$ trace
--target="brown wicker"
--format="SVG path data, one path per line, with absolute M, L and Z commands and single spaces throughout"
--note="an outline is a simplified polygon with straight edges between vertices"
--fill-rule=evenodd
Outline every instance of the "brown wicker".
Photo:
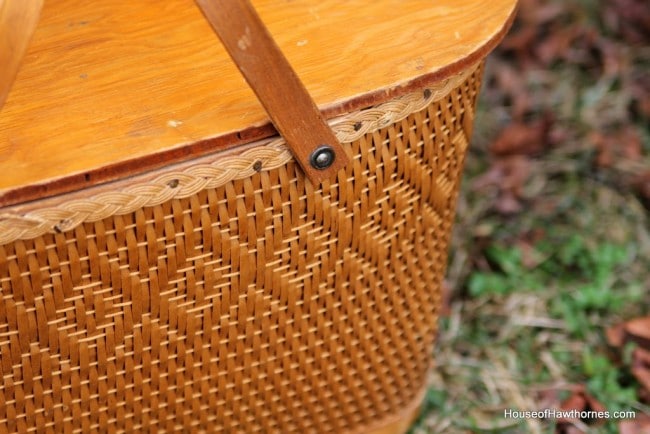
M 466 72 L 461 82 L 425 107 L 391 123 L 370 128 L 358 121 L 353 128 L 364 135 L 345 146 L 353 162 L 333 180 L 314 189 L 289 157 L 275 165 L 248 161 L 244 176 L 230 176 L 211 184 L 208 180 L 189 194 L 174 196 L 173 190 L 190 189 L 192 180 L 177 174 L 165 174 L 167 200 L 107 211 L 108 216 L 96 220 L 88 206 L 51 208 L 31 216 L 3 215 L 0 220 L 13 227 L 39 227 L 37 236 L 25 229 L 6 236 L 0 248 L 0 370 L 0 430 L 24 432 L 159 431 L 239 433 L 340 433 L 369 432 L 400 418 L 404 409 L 416 406 L 430 366 L 450 228 L 481 75 L 481 66 Z M 432 89 L 418 93 L 422 100 L 431 99 Z

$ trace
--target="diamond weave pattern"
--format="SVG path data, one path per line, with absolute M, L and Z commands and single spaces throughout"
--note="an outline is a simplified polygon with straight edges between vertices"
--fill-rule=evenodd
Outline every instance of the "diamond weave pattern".
M 193 195 L 56 233 L 0 245 L 0 432 L 92 432 L 341 433 L 364 432 L 398 414 L 422 389 L 431 361 L 443 274 L 456 197 L 480 81 L 480 69 L 445 98 L 399 122 L 370 133 L 345 146 L 353 161 L 338 177 L 314 188 L 293 163 Z

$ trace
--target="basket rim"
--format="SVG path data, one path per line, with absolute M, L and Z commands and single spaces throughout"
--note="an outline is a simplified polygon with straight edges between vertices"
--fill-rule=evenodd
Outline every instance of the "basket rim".
M 270 139 L 254 142 L 235 149 L 222 151 L 184 163 L 179 163 L 141 175 L 103 185 L 10 207 L 0 208 L 0 246 L 18 240 L 32 239 L 47 233 L 59 233 L 71 230 L 84 223 L 94 222 L 116 215 L 124 215 L 144 207 L 155 206 L 172 199 L 182 199 L 193 195 L 205 189 L 219 187 L 230 181 L 247 178 L 258 172 L 279 168 L 294 159 L 281 135 Z M 380 104 L 327 121 L 341 143 L 350 143 L 367 134 L 403 120 L 411 114 L 422 110 L 433 103 L 441 100 L 483 66 L 482 61 L 436 84 Z

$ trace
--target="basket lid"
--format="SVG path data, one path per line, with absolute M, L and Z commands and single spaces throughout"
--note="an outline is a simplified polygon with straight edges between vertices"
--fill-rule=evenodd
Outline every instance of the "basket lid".
M 267 115 L 192 0 L 146 1 L 107 0 L 102 2 L 46 1 L 39 23 L 7 101 L 0 112 L 0 207 L 102 183 L 273 135 L 274 131 Z M 512 21 L 517 0 L 493 0 L 488 7 L 480 0 L 415 0 L 355 1 L 309 0 L 280 3 L 268 0 L 253 1 L 261 17 L 312 96 L 327 118 L 385 101 L 400 94 L 446 78 L 481 60 L 498 43 Z

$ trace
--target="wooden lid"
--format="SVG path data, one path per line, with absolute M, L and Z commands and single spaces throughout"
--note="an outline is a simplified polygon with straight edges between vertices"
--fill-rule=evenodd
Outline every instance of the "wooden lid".
M 0 206 L 27 201 L 116 179 L 272 135 L 274 131 L 267 116 L 196 5 L 191 0 L 147 1 L 108 0 L 102 2 L 46 1 L 32 42 L 4 107 L 0 110 Z M 307 0 L 278 3 L 270 0 L 259 0 L 252 3 L 314 99 L 328 118 L 376 103 L 445 78 L 482 59 L 498 43 L 511 22 L 517 0 L 492 0 L 488 7 L 480 0 L 415 0 L 353 1 Z

